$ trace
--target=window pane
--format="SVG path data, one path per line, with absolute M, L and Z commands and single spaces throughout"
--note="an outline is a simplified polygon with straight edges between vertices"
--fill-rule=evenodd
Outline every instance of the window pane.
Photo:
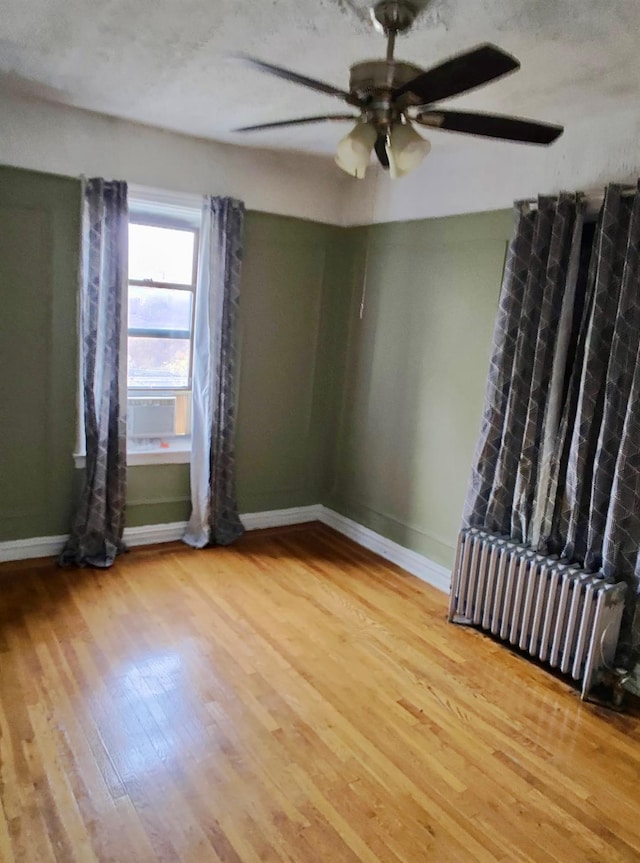
M 144 287 L 129 285 L 129 316 L 128 325 L 130 329 L 171 330 L 191 331 L 191 311 L 192 293 L 188 291 Z
M 135 337 L 128 337 L 128 388 L 145 388 L 168 389 L 185 387 L 189 385 L 190 340 L 186 339 Z
M 129 224 L 129 278 L 135 280 L 149 280 L 179 284 L 192 284 L 193 272 L 194 232 L 190 231 L 135 224 Z

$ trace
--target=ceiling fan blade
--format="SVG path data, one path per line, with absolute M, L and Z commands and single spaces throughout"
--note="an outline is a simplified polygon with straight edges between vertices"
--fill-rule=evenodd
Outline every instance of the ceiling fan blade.
M 374 145 L 374 149 L 377 157 L 381 165 L 385 170 L 389 170 L 389 160 L 386 147 L 387 138 L 386 134 L 382 133 L 378 135 L 378 136 Z
M 357 98 L 349 93 L 324 82 L 313 79 L 282 67 L 271 64 L 249 56 L 241 54 L 235 54 L 232 58 L 275 76 L 323 93 L 341 98 L 351 104 L 356 105 L 360 104 Z
M 337 114 L 333 115 L 328 115 L 307 117 L 241 127 L 231 131 L 238 132 L 255 131 L 313 123 L 325 121 L 340 121 L 347 120 L 356 121 L 360 118 L 355 115 L 345 114 Z
M 392 95 L 395 100 L 406 92 L 414 93 L 421 98 L 424 104 L 430 104 L 472 89 L 514 71 L 520 67 L 519 61 L 496 46 L 487 43 L 460 54 L 417 76 L 394 91 Z
M 427 110 L 418 113 L 414 120 L 423 125 L 444 130 L 526 143 L 545 145 L 551 144 L 565 131 L 561 126 L 513 117 L 470 112 Z

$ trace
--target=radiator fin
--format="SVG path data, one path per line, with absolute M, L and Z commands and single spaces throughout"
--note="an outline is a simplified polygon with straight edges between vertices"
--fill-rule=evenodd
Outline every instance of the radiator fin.
M 582 698 L 597 683 L 604 668 L 612 666 L 620 628 L 626 585 L 600 573 L 588 573 L 578 567 L 540 554 L 519 544 L 478 529 L 470 529 L 460 532 L 455 561 L 449 615 L 451 621 L 478 626 L 582 682 Z

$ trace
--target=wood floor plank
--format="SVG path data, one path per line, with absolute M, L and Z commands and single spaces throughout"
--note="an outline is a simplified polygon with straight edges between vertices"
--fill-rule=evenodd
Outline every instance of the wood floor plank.
M 447 624 L 445 596 L 321 525 L 248 534 L 232 547 L 195 551 L 179 544 L 139 550 L 121 557 L 110 571 L 61 569 L 42 562 L 0 566 L 0 855 L 3 863 L 369 863 L 629 863 L 640 858 L 640 714 L 635 703 L 624 717 L 581 702 L 575 688 L 475 631 Z

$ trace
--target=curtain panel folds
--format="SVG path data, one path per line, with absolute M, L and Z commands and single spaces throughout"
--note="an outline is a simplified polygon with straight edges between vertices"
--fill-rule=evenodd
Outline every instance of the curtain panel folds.
M 640 574 L 640 189 L 629 195 L 618 184 L 608 187 L 597 223 L 584 294 L 578 305 L 575 298 L 584 206 L 579 196 L 563 195 L 558 199 L 540 198 L 537 209 L 530 211 L 526 204 L 518 204 L 516 227 L 509 249 L 496 325 L 481 429 L 463 515 L 463 526 L 481 527 L 583 566 L 589 571 L 615 576 L 629 585 L 618 654 L 621 662 L 629 664 L 634 648 L 633 624 Z
M 81 367 L 86 455 L 84 484 L 69 539 L 59 559 L 59 563 L 108 567 L 125 547 L 122 541 L 124 525 L 126 486 L 126 308 L 128 261 L 128 212 L 126 183 L 95 178 L 86 181 L 84 189 L 80 306 Z
M 621 633 L 620 652 L 625 661 L 633 650 L 632 628 L 640 576 L 640 189 L 633 195 L 624 194 L 621 186 L 609 186 L 599 217 L 590 266 L 582 328 L 561 424 L 554 475 L 555 493 L 548 506 L 550 529 L 545 548 L 568 559 L 581 561 L 587 569 L 615 576 L 629 584 Z
M 202 217 L 194 338 L 191 480 L 192 513 L 184 537 L 186 543 L 198 548 L 209 544 L 227 545 L 244 533 L 238 512 L 235 483 L 235 453 L 234 449 L 236 392 L 236 332 L 238 312 L 244 212 L 243 202 L 228 198 L 212 197 L 205 200 Z
M 567 194 L 559 198 L 541 197 L 535 210 L 526 202 L 516 203 L 516 226 L 508 251 L 494 334 L 480 435 L 477 444 L 463 518 L 464 526 L 483 527 L 496 534 L 509 535 L 517 541 L 528 542 L 539 532 L 543 509 L 536 491 L 544 486 L 552 456 L 560 413 L 566 353 L 570 333 L 585 205 L 581 197 Z

